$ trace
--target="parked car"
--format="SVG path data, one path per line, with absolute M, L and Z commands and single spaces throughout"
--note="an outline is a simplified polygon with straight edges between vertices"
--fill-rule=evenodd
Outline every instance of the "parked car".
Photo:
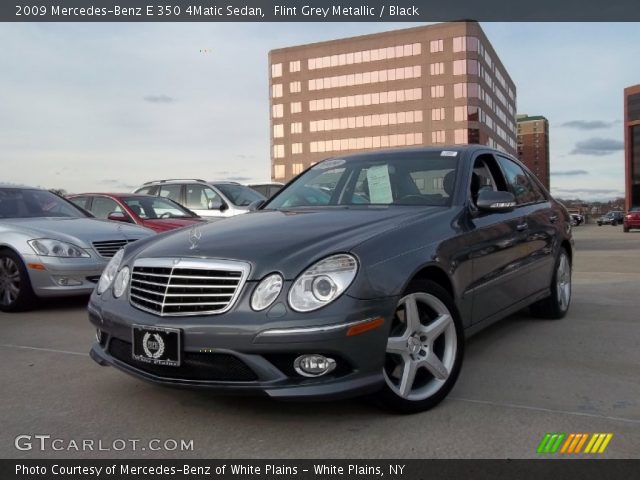
M 624 217 L 624 213 L 621 211 L 611 211 L 606 214 L 600 217 L 597 221 L 597 226 L 608 225 L 616 226 L 619 224 L 623 223 Z
M 70 202 L 48 191 L 34 188 L 0 185 L 0 311 L 8 312 L 22 310 L 32 306 L 36 297 L 49 297 L 90 293 L 94 288 L 107 262 L 124 246 L 139 239 L 153 235 L 151 230 L 133 225 L 117 224 L 96 219 Z
M 275 398 L 312 399 L 343 397 L 375 392 L 381 402 L 400 411 L 411 412 L 432 408 L 452 389 L 463 362 L 464 337 L 525 307 L 540 317 L 558 319 L 566 315 L 570 305 L 573 244 L 568 213 L 519 161 L 500 152 L 478 145 L 441 148 L 396 149 L 329 159 L 312 166 L 257 211 L 198 228 L 199 234 L 172 233 L 133 244 L 112 260 L 90 300 L 88 317 L 97 330 L 98 341 L 91 348 L 91 357 L 101 365 L 110 365 L 139 378 L 166 385 L 207 388 L 227 392 L 261 392 Z M 324 203 L 306 202 L 308 190 L 325 192 Z
M 170 199 L 148 195 L 134 194 L 86 193 L 70 195 L 67 198 L 80 207 L 91 212 L 97 218 L 136 224 L 149 228 L 157 232 L 162 232 L 201 223 L 205 221 L 199 216 Z
M 187 208 L 202 217 L 229 217 L 248 212 L 250 203 L 266 199 L 266 197 L 248 187 L 235 182 L 211 182 L 195 179 L 189 180 L 172 179 L 147 182 L 134 193 L 154 195 L 171 199 Z
M 628 232 L 632 229 L 640 229 L 640 207 L 632 207 L 629 211 L 625 216 L 623 222 L 623 231 Z
M 249 183 L 248 187 L 254 190 L 262 195 L 266 198 L 270 198 L 274 195 L 281 190 L 284 184 L 277 182 L 270 182 L 272 183 L 250 184 Z
M 567 209 L 570 216 L 571 221 L 571 225 L 576 226 L 578 226 L 584 223 L 584 217 L 580 212 L 579 210 L 575 209 Z

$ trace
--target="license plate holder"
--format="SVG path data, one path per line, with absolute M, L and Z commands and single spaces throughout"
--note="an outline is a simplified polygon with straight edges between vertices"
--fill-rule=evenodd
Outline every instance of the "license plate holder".
M 155 365 L 159 365 L 177 367 L 181 365 L 181 333 L 180 329 L 162 327 L 135 325 L 132 326 L 132 358 L 138 361 Z

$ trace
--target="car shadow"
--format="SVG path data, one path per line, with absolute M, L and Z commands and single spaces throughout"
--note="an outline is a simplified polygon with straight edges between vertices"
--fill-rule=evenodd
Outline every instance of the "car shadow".
M 81 308 L 86 308 L 89 301 L 90 295 L 79 295 L 75 296 L 56 298 L 45 298 L 39 299 L 37 303 L 31 311 L 35 311 L 45 309 L 49 311 Z

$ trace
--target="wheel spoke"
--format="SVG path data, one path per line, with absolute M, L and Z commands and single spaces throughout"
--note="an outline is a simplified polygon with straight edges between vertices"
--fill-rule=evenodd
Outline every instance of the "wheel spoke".
M 415 362 L 408 359 L 405 361 L 401 379 L 400 381 L 399 390 L 400 395 L 405 398 L 409 396 L 414 383 L 417 367 Z
M 386 351 L 389 353 L 402 354 L 407 354 L 407 339 L 404 337 L 390 337 L 387 343 L 387 347 Z
M 423 326 L 421 329 L 422 332 L 426 334 L 431 344 L 443 333 L 452 322 L 451 316 L 447 314 L 442 314 L 435 319 L 432 323 L 427 326 Z
M 416 298 L 413 294 L 406 297 L 405 302 L 406 322 L 408 331 L 415 331 L 421 326 L 420 317 Z
M 424 361 L 424 365 L 437 379 L 444 380 L 448 378 L 449 372 L 438 357 L 432 352 L 431 352 Z

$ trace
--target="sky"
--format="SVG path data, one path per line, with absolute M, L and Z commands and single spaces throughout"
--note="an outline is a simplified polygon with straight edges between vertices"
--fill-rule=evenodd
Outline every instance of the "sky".
M 167 178 L 229 179 L 244 183 L 267 181 L 270 177 L 268 78 L 267 52 L 274 48 L 420 25 L 413 23 L 121 23 L 4 23 L 0 25 L 0 153 L 0 181 L 62 189 L 77 193 L 91 191 L 130 191 L 149 180 Z M 640 23 L 481 23 L 484 30 L 516 85 L 518 113 L 546 116 L 550 122 L 552 194 L 560 197 L 605 200 L 624 195 L 623 88 L 640 82 Z

